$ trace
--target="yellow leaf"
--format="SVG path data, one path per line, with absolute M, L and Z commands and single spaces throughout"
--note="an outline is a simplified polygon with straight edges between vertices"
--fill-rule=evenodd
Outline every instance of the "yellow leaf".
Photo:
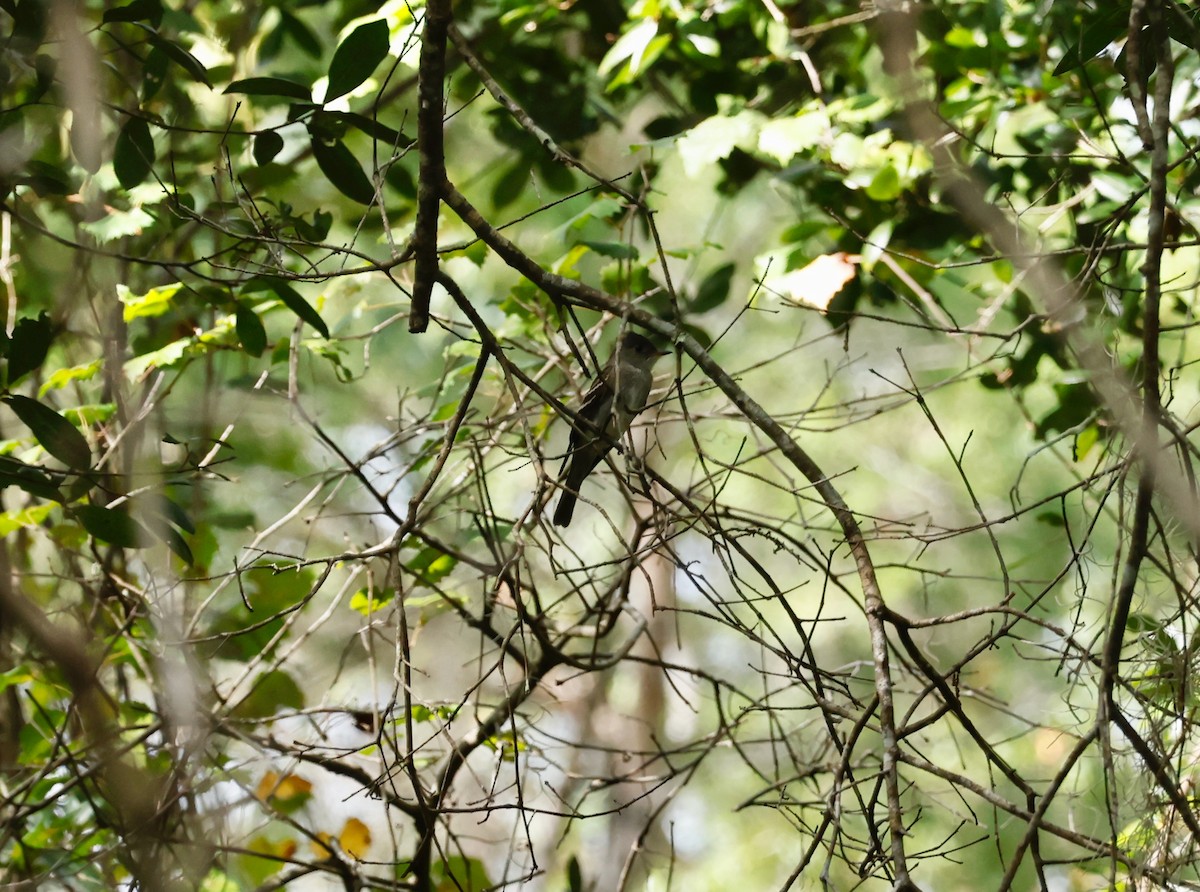
M 286 802 L 311 793 L 312 783 L 297 775 L 291 774 L 281 777 L 273 771 L 267 771 L 256 788 L 255 795 L 261 802 L 273 799 L 279 802 Z
M 342 849 L 347 855 L 360 860 L 364 857 L 371 841 L 371 836 L 368 828 L 364 823 L 355 818 L 351 818 L 346 821 L 339 837 L 339 843 Z

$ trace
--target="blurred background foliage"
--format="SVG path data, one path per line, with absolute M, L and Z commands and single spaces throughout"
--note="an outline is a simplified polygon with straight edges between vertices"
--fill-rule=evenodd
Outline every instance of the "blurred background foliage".
M 427 334 L 407 332 L 419 166 L 416 128 L 423 3 L 338 0 L 249 3 L 0 0 L 0 279 L 4 286 L 1 401 L 0 872 L 27 887 L 557 889 L 891 888 L 871 647 L 853 562 L 830 512 L 805 479 L 681 351 L 659 364 L 659 387 L 635 439 L 646 468 L 620 457 L 588 484 L 573 528 L 558 532 L 541 517 L 570 428 L 549 396 L 574 404 L 620 322 L 545 294 L 443 205 L 438 254 L 504 355 L 481 360 L 479 332 L 441 288 Z M 1157 777 L 1104 717 L 1101 654 L 1128 553 L 1137 471 L 1131 444 L 1027 277 L 1031 261 L 1051 263 L 1071 283 L 1076 317 L 1121 372 L 1141 381 L 1148 342 L 1155 348 L 1164 454 L 1193 483 L 1195 402 L 1197 13 L 1185 4 L 940 0 L 915 6 L 914 66 L 955 156 L 1032 246 L 1033 257 L 1005 255 L 948 201 L 931 147 L 914 136 L 872 5 L 801 0 L 478 2 L 456 4 L 444 86 L 446 175 L 488 221 L 545 270 L 600 288 L 688 333 L 812 455 L 864 525 L 892 621 L 897 710 L 905 749 L 943 770 L 901 769 L 912 877 L 926 888 L 1132 889 L 1198 883 L 1195 840 Z M 1119 686 L 1130 715 L 1190 802 L 1195 760 L 1195 544 L 1186 525 L 1157 505 L 1126 624 Z M 1170 100 L 1160 311 L 1147 319 L 1145 259 L 1153 249 L 1152 151 L 1138 131 L 1138 108 L 1165 78 Z M 1175 65 L 1166 73 L 1150 39 L 1161 34 Z

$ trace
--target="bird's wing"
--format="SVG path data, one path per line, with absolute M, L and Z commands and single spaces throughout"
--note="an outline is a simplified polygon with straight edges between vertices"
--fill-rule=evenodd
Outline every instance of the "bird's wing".
M 612 418 L 611 404 L 613 400 L 613 391 L 609 384 L 601 377 L 596 380 L 585 396 L 583 403 L 577 414 L 579 420 L 573 424 L 571 443 L 573 449 L 584 443 L 595 439 L 603 433 Z

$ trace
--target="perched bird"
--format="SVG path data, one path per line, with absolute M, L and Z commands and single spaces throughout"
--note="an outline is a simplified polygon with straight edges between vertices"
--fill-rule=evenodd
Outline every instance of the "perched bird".
M 553 523 L 564 528 L 570 524 L 581 484 L 629 427 L 633 419 L 645 406 L 652 384 L 652 368 L 658 358 L 667 354 L 658 350 L 645 336 L 626 330 L 619 336 L 616 346 L 593 386 L 586 395 L 570 438 L 569 451 L 564 462 L 566 472 L 561 481 L 563 488 L 553 518 Z

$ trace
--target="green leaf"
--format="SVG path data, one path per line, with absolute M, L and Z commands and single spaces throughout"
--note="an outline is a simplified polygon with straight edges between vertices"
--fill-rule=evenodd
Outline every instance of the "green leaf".
M 1105 8 L 1084 24 L 1080 32 L 1065 52 L 1053 72 L 1056 77 L 1082 66 L 1098 55 L 1110 44 L 1128 34 L 1129 10 L 1128 4 L 1118 3 Z M 1083 8 L 1086 16 L 1087 9 Z
M 151 44 L 165 54 L 169 59 L 191 75 L 194 80 L 207 86 L 212 87 L 207 70 L 203 64 L 185 48 L 163 37 L 153 28 L 139 22 L 135 24 L 146 31 Z
M 457 564 L 457 559 L 433 547 L 425 547 L 420 550 L 417 555 L 405 564 L 406 569 L 413 573 L 422 584 L 429 585 L 435 584 L 448 575 Z
M 349 608 L 365 616 L 379 612 L 394 599 L 396 593 L 394 589 L 368 589 L 364 588 L 352 595 L 348 604 Z
M 6 537 L 20 529 L 38 526 L 44 524 L 55 506 L 47 503 L 43 503 L 19 510 L 0 513 L 0 538 Z
M 382 60 L 387 56 L 389 48 L 389 29 L 386 21 L 382 19 L 359 26 L 337 47 L 330 65 L 325 101 L 328 102 L 352 91 L 366 80 Z
M 411 146 L 415 141 L 398 131 L 362 114 L 350 112 L 327 112 L 326 114 L 354 127 L 372 138 L 380 141 L 390 147 L 399 149 Z
M 313 153 L 318 166 L 329 182 L 343 194 L 355 201 L 369 205 L 375 200 L 375 190 L 371 181 L 366 175 L 351 151 L 340 140 L 327 144 L 314 136 L 312 140 Z
M 279 96 L 311 102 L 311 91 L 309 87 L 291 80 L 275 77 L 253 77 L 235 81 L 225 88 L 223 94 L 236 93 L 251 95 L 258 95 Z
M 5 3 L 5 9 L 13 18 L 11 36 L 21 52 L 33 47 L 40 45 L 45 38 L 50 7 L 41 0 L 22 0 L 14 5 Z
M 121 186 L 128 190 L 144 181 L 151 171 L 155 155 L 153 139 L 146 121 L 136 117 L 131 117 L 125 122 L 116 139 L 113 160 L 114 171 Z
M 236 309 L 235 324 L 236 332 L 245 352 L 250 355 L 256 357 L 261 356 L 265 348 L 267 338 L 265 329 L 261 320 L 255 311 L 249 307 L 239 302 Z
M 702 313 L 722 305 L 728 296 L 733 275 L 737 266 L 733 263 L 728 263 L 719 267 L 707 276 L 697 289 L 695 298 L 689 306 L 689 310 L 694 313 Z
M 127 286 L 117 285 L 118 300 L 123 304 L 123 321 L 128 322 L 144 317 L 157 317 L 171 309 L 175 296 L 184 286 L 178 282 L 154 288 L 141 295 L 133 294 Z
M 39 498 L 62 502 L 63 498 L 58 489 L 55 481 L 43 469 L 30 465 L 8 456 L 0 456 L 0 489 L 13 486 Z
M 622 260 L 634 260 L 639 256 L 637 249 L 627 243 L 602 241 L 581 240 L 581 243 L 600 255 Z
M 897 198 L 902 192 L 902 186 L 899 174 L 893 164 L 889 163 L 878 170 L 870 183 L 865 190 L 867 195 L 875 201 L 891 201 Z
M 41 366 L 46 356 L 54 336 L 52 324 L 48 314 L 44 311 L 35 319 L 27 317 L 21 319 L 16 323 L 11 339 L 4 345 L 7 358 L 7 382 L 10 387 L 16 383 L 25 375 Z
M 268 718 L 283 709 L 303 709 L 305 702 L 303 692 L 291 676 L 282 670 L 276 669 L 262 674 L 256 678 L 251 693 L 237 705 L 232 714 L 238 718 Z
M 91 454 L 86 438 L 64 417 L 52 409 L 28 397 L 11 394 L 2 398 L 33 433 L 36 439 L 49 454 L 73 468 L 85 469 L 90 466 Z
M 67 172 L 60 167 L 35 160 L 30 160 L 26 165 L 26 176 L 21 179 L 33 189 L 39 197 L 54 196 L 63 196 L 71 194 L 76 188 Z
M 281 17 L 281 25 L 299 48 L 307 55 L 313 58 L 318 58 L 321 54 L 321 44 L 313 32 L 304 22 L 281 6 L 279 10 Z
M 193 535 L 196 531 L 195 524 L 180 505 L 165 495 L 162 495 L 149 503 L 152 510 L 160 514 L 171 524 Z
M 657 35 L 659 23 L 655 18 L 647 17 L 639 21 L 616 41 L 602 60 L 597 70 L 597 74 L 604 75 L 613 70 L 621 63 L 628 60 L 630 73 L 635 76 L 642 70 L 651 43 Z
M 132 22 L 142 20 L 148 21 L 155 27 L 161 24 L 163 13 L 163 8 L 159 0 L 134 0 L 128 4 L 106 10 L 103 15 L 102 22 L 106 24 L 116 22 Z
M 864 271 L 870 272 L 889 244 L 895 223 L 889 218 L 877 225 L 865 238 L 861 256 L 861 266 Z
M 156 48 L 152 48 L 146 57 L 142 71 L 141 99 L 144 104 L 157 94 L 167 80 L 170 62 L 166 54 Z
M 298 235 L 303 239 L 316 242 L 322 241 L 328 234 L 333 221 L 333 213 L 317 210 L 313 214 L 313 220 L 311 224 L 302 217 L 291 218 Z
M 284 140 L 276 131 L 268 130 L 257 134 L 254 139 L 253 154 L 256 164 L 261 166 L 272 161 L 284 147 Z
M 149 544 L 149 537 L 143 527 L 124 510 L 88 504 L 74 506 L 73 512 L 86 531 L 95 538 L 110 544 L 126 548 L 143 548 Z
M 243 293 L 254 293 L 266 290 L 273 292 L 281 301 L 299 317 L 328 339 L 330 334 L 327 326 L 315 309 L 293 288 L 281 280 L 264 277 L 258 277 L 246 283 L 242 288 Z
M 103 243 L 127 236 L 140 234 L 148 227 L 154 224 L 155 220 L 142 207 L 133 207 L 127 211 L 111 210 L 97 219 L 81 223 L 79 227 L 94 237 L 98 242 Z
M 153 527 L 154 534 L 166 544 L 168 548 L 186 564 L 194 566 L 195 562 L 193 554 L 189 546 L 177 530 L 172 527 L 166 525 Z
M 0 674 L 0 693 L 15 685 L 26 684 L 34 680 L 34 677 L 26 665 L 19 665 Z
M 484 864 L 478 859 L 459 856 L 451 856 L 445 860 L 434 862 L 430 871 L 435 889 L 480 890 L 491 888 L 493 884 L 489 878 Z

